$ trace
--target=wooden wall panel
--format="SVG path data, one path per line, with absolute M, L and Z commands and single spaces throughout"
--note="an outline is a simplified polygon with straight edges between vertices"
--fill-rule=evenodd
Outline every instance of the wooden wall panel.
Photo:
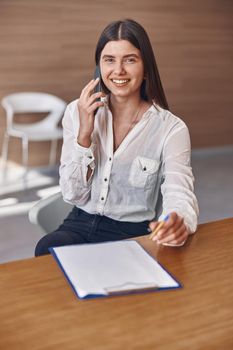
M 94 1 L 74 0 L 43 0 L 39 2 L 35 0 L 0 0 L 0 98 L 9 93 L 17 91 L 43 91 L 56 94 L 68 102 L 78 97 L 82 88 L 92 77 L 94 66 L 94 53 L 96 41 L 103 27 L 113 20 L 129 17 L 139 21 L 146 29 L 150 36 L 171 110 L 185 121 L 190 129 L 193 147 L 204 147 L 233 144 L 232 99 L 232 41 L 233 35 L 232 16 L 233 2 L 229 0 L 143 0 L 98 0 Z M 48 144 L 42 146 L 37 143 L 31 147 L 30 163 L 39 165 L 47 162 Z M 21 162 L 19 141 L 11 139 L 10 159 Z M 5 124 L 4 110 L 0 108 L 0 141 L 1 143 Z

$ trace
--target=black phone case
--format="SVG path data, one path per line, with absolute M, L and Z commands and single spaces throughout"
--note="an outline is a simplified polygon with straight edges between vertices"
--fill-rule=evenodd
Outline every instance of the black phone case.
M 100 70 L 98 64 L 95 69 L 94 75 L 94 79 L 100 78 L 99 82 L 95 88 L 94 90 L 95 94 L 97 92 L 101 92 L 101 75 Z
M 100 78 L 100 79 L 97 85 L 94 89 L 94 93 L 101 92 L 101 76 L 99 66 L 96 66 L 94 74 L 94 79 Z M 98 110 L 98 108 L 94 111 L 94 114 L 95 116 Z M 99 98 L 95 101 L 101 101 L 101 99 Z

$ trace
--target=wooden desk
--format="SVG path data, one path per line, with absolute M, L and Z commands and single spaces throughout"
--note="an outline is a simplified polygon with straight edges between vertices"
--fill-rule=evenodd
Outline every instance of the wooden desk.
M 140 243 L 175 275 L 184 284 L 182 289 L 99 299 L 85 300 L 78 300 L 53 258 L 49 256 L 18 261 L 0 265 L 0 278 L 1 282 L 0 299 L 0 348 L 10 350 L 58 349 L 67 350 L 72 349 L 93 350 L 131 349 L 198 350 L 219 349 L 224 350 L 233 349 L 233 218 L 198 226 L 198 233 L 190 239 L 184 247 L 178 248 L 161 247 L 159 251 L 155 243 L 151 242 L 145 237 L 139 239 Z

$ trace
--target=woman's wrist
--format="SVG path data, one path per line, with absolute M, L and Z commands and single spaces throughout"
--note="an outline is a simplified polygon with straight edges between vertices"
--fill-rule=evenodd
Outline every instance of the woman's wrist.
M 91 145 L 92 139 L 91 141 L 91 136 L 89 135 L 81 135 L 79 134 L 77 138 L 77 143 L 81 146 L 87 148 L 89 148 Z

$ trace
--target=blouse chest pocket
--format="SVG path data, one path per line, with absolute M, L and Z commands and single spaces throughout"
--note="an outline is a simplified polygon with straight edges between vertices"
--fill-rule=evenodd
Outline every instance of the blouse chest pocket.
M 131 166 L 129 177 L 129 181 L 130 185 L 134 186 L 134 187 L 147 189 L 152 187 L 156 183 L 158 171 L 160 163 L 160 162 L 156 160 L 138 156 L 139 157 L 135 158 Z

